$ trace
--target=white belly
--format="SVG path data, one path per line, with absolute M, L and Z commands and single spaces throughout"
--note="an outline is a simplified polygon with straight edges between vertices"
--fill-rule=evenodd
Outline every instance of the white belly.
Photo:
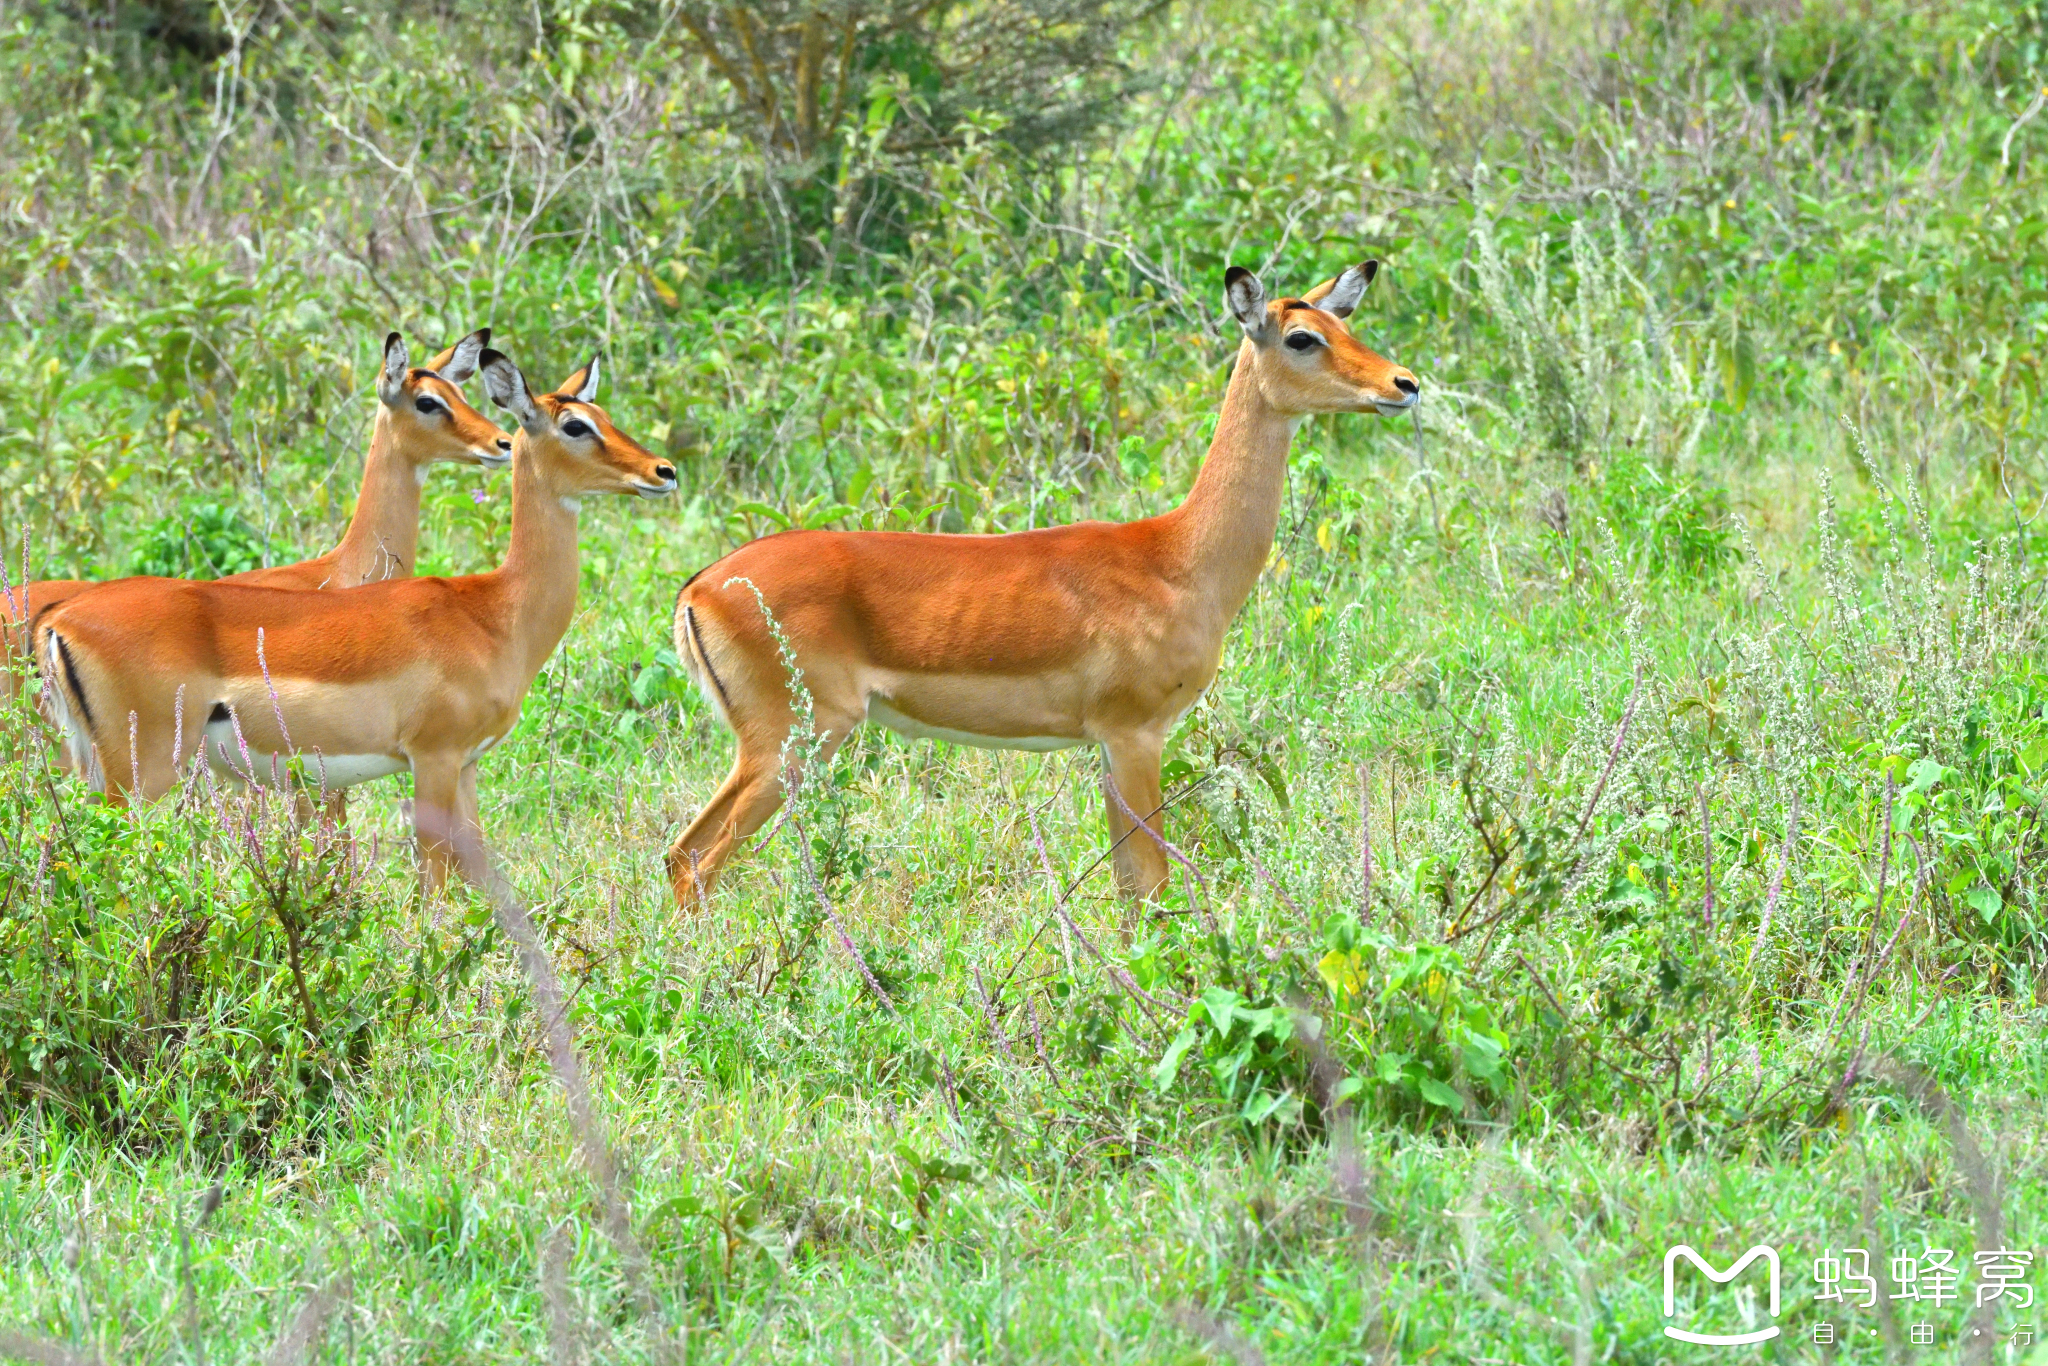
M 869 694 L 866 717 L 908 738 L 939 740 L 986 749 L 1048 752 L 1079 746 L 1091 742 L 1083 738 L 1056 736 L 1028 736 L 1012 737 L 983 735 L 925 724 L 903 714 L 878 695 Z
M 376 754 L 333 755 L 301 752 L 295 755 L 271 754 L 251 748 L 245 759 L 230 722 L 210 722 L 205 728 L 204 744 L 207 762 L 214 771 L 241 783 L 269 787 L 299 786 L 333 792 L 406 771 L 411 767 L 405 757 Z M 288 767 L 295 764 L 303 769 L 303 783 L 294 784 Z

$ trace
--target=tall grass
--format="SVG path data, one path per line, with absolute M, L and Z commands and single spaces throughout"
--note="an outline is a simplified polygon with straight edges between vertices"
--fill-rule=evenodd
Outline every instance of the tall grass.
M 1661 1250 L 1775 1241 L 1786 1256 L 1788 1342 L 1827 1315 L 1790 1271 L 1828 1247 L 2030 1246 L 2042 1208 L 2043 791 L 2048 715 L 2040 638 L 2039 289 L 2039 7 L 1517 5 L 1364 10 L 1314 3 L 1175 6 L 1119 39 L 1142 89 L 1099 134 L 1023 153 L 986 117 L 922 146 L 885 71 L 828 163 L 846 218 L 807 243 L 774 147 L 758 146 L 670 11 L 617 7 L 222 12 L 211 62 L 50 11 L 3 10 L 0 152 L 13 201 L 0 232 L 0 520 L 10 577 L 318 551 L 339 532 L 382 331 L 493 328 L 526 367 L 608 355 L 619 422 L 679 460 L 679 505 L 586 515 L 584 609 L 483 778 L 504 884 L 424 906 L 411 897 L 403 782 L 359 794 L 346 838 L 206 786 L 134 816 L 90 805 L 16 718 L 1 788 L 1 1320 L 85 1359 L 1118 1359 L 1587 1361 L 1662 1351 Z M 857 733 L 697 918 L 671 909 L 659 852 L 722 776 L 732 742 L 685 681 L 666 634 L 675 586 L 734 543 L 791 524 L 989 531 L 1162 511 L 1192 478 L 1231 353 L 1218 282 L 1233 261 L 1294 292 L 1368 253 L 1389 263 L 1355 326 L 1424 381 L 1418 421 L 1315 420 L 1299 432 L 1279 539 L 1216 682 L 1168 749 L 1169 835 L 1190 861 L 1155 908 L 1111 896 L 1093 756 L 986 754 Z M 508 520 L 495 486 L 428 486 L 423 571 L 495 564 Z M 1973 1305 L 1834 1312 L 1844 1360 L 1903 1353 L 1915 1314 L 1970 1351 Z

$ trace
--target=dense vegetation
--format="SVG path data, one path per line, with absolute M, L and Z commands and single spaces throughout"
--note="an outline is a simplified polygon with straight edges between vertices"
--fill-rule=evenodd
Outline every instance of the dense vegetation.
M 1479 7 L 1005 0 L 949 6 L 440 1 L 433 5 L 0 4 L 0 533 L 8 577 L 223 572 L 327 549 L 351 504 L 386 329 L 430 351 L 483 324 L 530 375 L 555 380 L 601 349 L 612 417 L 683 469 L 680 500 L 585 510 L 583 612 L 483 777 L 484 819 L 509 885 L 423 904 L 413 893 L 402 780 L 357 793 L 346 838 L 205 782 L 133 816 L 93 806 L 15 714 L 0 779 L 0 1348 L 45 1360 L 1504 1360 L 1683 1359 L 1661 1336 L 1664 1247 L 1784 1252 L 1788 1357 L 1827 1314 L 1804 1271 L 1825 1248 L 2035 1248 L 2048 1210 L 2047 670 L 2040 650 L 2048 183 L 2048 8 L 1980 0 L 1507 0 Z M 1295 293 L 1366 255 L 1387 263 L 1353 325 L 1424 382 L 1419 420 L 1315 419 L 1299 433 L 1279 542 L 1212 689 L 1169 748 L 1170 833 L 1189 863 L 1159 908 L 1113 899 L 1092 754 L 995 755 L 862 733 L 696 919 L 672 911 L 658 856 L 729 763 L 731 741 L 683 678 L 666 633 L 674 589 L 724 548 L 792 524 L 996 531 L 1171 507 L 1198 465 L 1234 347 L 1220 276 L 1234 262 Z M 442 470 L 427 486 L 425 572 L 493 565 L 508 526 L 504 478 Z M 1913 1321 L 1978 1360 L 2030 1313 L 1973 1305 L 1833 1309 L 1848 1361 L 1904 1356 Z

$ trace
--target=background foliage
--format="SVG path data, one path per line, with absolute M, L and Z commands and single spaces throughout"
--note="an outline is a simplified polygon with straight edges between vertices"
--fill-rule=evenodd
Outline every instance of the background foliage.
M 944 5 L 166 3 L 0 6 L 0 532 L 8 574 L 222 573 L 331 546 L 353 498 L 384 330 L 436 347 L 482 324 L 537 376 L 607 355 L 613 417 L 683 467 L 677 503 L 586 509 L 584 611 L 484 776 L 485 821 L 559 966 L 618 1141 L 660 1317 L 706 1358 L 1415 1359 L 1589 1360 L 1659 1341 L 1661 1248 L 2039 1239 L 2048 685 L 2040 649 L 2047 10 L 1975 0 L 1505 0 L 1488 6 L 1030 0 Z M 481 905 L 410 899 L 400 783 L 358 794 L 345 841 L 199 785 L 135 820 L 88 806 L 15 717 L 0 798 L 0 1190 L 6 1318 L 114 1359 L 265 1351 L 313 1286 L 331 1350 L 413 1361 L 656 1356 L 634 1277 L 566 1144 L 533 999 Z M 1316 419 L 1299 432 L 1279 542 L 1212 689 L 1168 751 L 1172 835 L 1193 866 L 1152 913 L 1110 898 L 1091 757 L 975 754 L 862 733 L 701 921 L 670 913 L 657 854 L 722 774 L 730 742 L 683 679 L 666 631 L 675 586 L 727 547 L 792 524 L 996 531 L 1171 507 L 1205 449 L 1233 344 L 1218 295 L 1231 262 L 1297 292 L 1367 254 L 1388 263 L 1355 326 L 1424 381 L 1417 422 Z M 496 563 L 508 524 L 503 481 L 443 471 L 427 487 L 422 569 L 462 573 Z M 1892 1315 L 1842 1355 L 1904 1350 Z M 846 959 L 829 904 L 887 1000 Z

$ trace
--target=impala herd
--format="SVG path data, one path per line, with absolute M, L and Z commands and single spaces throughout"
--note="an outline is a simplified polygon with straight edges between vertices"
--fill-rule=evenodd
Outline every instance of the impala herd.
M 676 469 L 618 429 L 596 403 L 597 361 L 540 395 L 482 330 L 414 369 L 398 333 L 387 338 L 358 505 L 340 545 L 320 559 L 213 580 L 40 581 L 0 594 L 0 625 L 16 658 L 39 676 L 41 709 L 58 734 L 63 761 L 113 804 L 163 796 L 198 761 L 233 781 L 316 794 L 336 820 L 349 786 L 410 770 L 423 886 L 437 889 L 478 830 L 477 762 L 516 725 L 526 693 L 572 621 L 579 577 L 577 519 L 583 498 L 608 492 L 658 498 L 677 489 Z M 700 906 L 733 849 L 772 815 L 798 762 L 824 763 L 866 718 L 901 733 L 991 748 L 1044 751 L 1094 743 L 1106 756 L 1105 802 L 1119 892 L 1151 897 L 1167 879 L 1160 756 L 1171 730 L 1215 678 L 1227 629 L 1270 558 L 1295 428 L 1313 413 L 1399 413 L 1418 402 L 1415 376 L 1364 347 L 1345 324 L 1378 269 L 1370 260 L 1298 297 L 1269 300 L 1250 271 L 1228 271 L 1225 298 L 1244 335 L 1208 452 L 1187 500 L 1167 514 L 1126 524 L 1094 522 L 993 536 L 797 530 L 755 540 L 696 573 L 680 589 L 673 616 L 677 655 L 738 742 L 732 772 L 667 852 L 667 873 L 679 907 Z M 485 574 L 415 578 L 421 490 L 431 464 L 513 467 L 512 525 L 503 565 Z M 518 422 L 509 436 L 464 400 L 460 386 L 480 370 L 491 399 Z M 808 758 L 787 742 L 802 722 L 790 666 L 811 704 Z

